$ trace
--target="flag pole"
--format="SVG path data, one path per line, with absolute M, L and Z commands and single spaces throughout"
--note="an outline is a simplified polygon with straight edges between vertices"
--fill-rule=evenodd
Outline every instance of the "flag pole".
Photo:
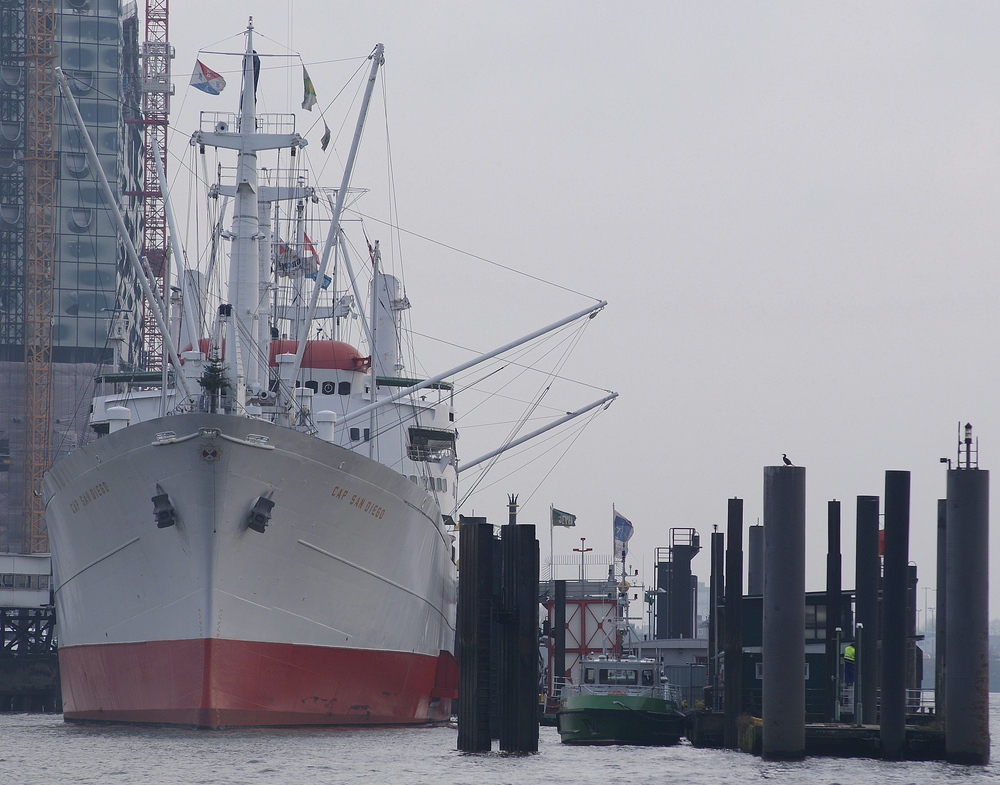
M 552 582 L 553 589 L 554 591 L 554 511 L 554 505 L 550 503 L 550 514 L 549 518 L 550 526 L 550 582 Z
M 613 564 L 616 553 L 615 524 L 615 520 L 617 516 L 615 505 L 613 501 L 612 510 L 612 519 L 613 523 L 612 528 L 612 552 Z

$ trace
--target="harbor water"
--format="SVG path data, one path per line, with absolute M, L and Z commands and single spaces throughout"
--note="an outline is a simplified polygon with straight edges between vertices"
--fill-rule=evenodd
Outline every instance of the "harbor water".
M 810 758 L 800 762 L 768 762 L 740 752 L 692 748 L 687 742 L 671 748 L 612 747 L 573 747 L 561 744 L 554 728 L 543 726 L 537 755 L 463 754 L 456 751 L 457 731 L 452 727 L 409 729 L 319 730 L 250 730 L 204 731 L 156 728 L 78 726 L 64 723 L 60 715 L 24 714 L 0 715 L 0 778 L 10 785 L 174 783 L 213 785 L 273 783 L 480 785 L 531 783 L 578 785 L 613 783 L 689 783 L 693 785 L 744 785 L 748 783 L 830 785 L 869 783 L 890 785 L 1000 782 L 1000 694 L 990 694 L 992 763 L 984 767 L 961 766 L 939 762 L 884 762 L 876 759 Z

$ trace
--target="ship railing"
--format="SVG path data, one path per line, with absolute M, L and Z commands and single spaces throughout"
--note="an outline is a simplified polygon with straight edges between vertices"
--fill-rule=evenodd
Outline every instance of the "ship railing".
M 605 685 L 584 684 L 573 686 L 567 686 L 564 694 L 595 695 L 624 695 L 654 698 L 666 700 L 677 701 L 679 697 L 678 689 L 673 685 L 668 684 L 660 687 L 646 687 L 634 685 Z
M 671 684 L 666 684 L 660 688 L 663 693 L 664 699 L 672 701 L 679 704 L 681 703 L 681 694 L 679 686 Z
M 551 696 L 558 702 L 564 693 L 568 693 L 573 683 L 565 676 L 555 676 L 552 681 L 552 687 Z
M 408 445 L 407 450 L 407 457 L 411 460 L 417 462 L 433 462 L 452 456 L 452 450 L 445 448 L 440 449 L 418 446 Z
M 296 117 L 293 113 L 261 113 L 256 115 L 255 130 L 259 133 L 282 134 L 294 134 Z M 199 130 L 206 132 L 210 131 L 236 133 L 238 129 L 238 116 L 231 112 L 202 111 L 200 115 Z
M 552 681 L 551 692 L 545 696 L 544 714 L 554 714 L 558 711 L 562 698 L 568 695 L 577 694 L 572 683 L 566 676 L 554 677 Z

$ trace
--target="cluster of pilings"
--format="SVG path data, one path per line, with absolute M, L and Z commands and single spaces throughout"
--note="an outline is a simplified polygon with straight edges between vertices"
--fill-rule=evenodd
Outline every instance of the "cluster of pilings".
M 947 471 L 947 499 L 939 504 L 938 527 L 939 644 L 936 652 L 938 681 L 937 717 L 944 722 L 946 759 L 954 763 L 984 764 L 989 761 L 988 692 L 988 473 L 968 464 Z M 862 496 L 857 499 L 857 534 L 856 635 L 858 656 L 854 724 L 877 725 L 881 758 L 894 761 L 907 756 L 906 689 L 908 622 L 908 587 L 913 583 L 908 558 L 910 506 L 910 472 L 885 472 L 883 571 L 879 577 L 879 497 Z M 773 466 L 764 468 L 762 695 L 762 757 L 769 759 L 799 759 L 806 754 L 805 680 L 805 467 Z M 742 501 L 734 498 L 729 504 L 729 544 L 726 563 L 725 662 L 740 662 L 738 615 L 742 590 Z M 829 505 L 828 597 L 840 603 L 840 504 Z M 740 709 L 739 668 L 727 668 L 725 690 L 725 744 L 736 747 L 736 716 Z M 831 652 L 828 642 L 827 657 L 839 665 L 839 633 Z M 828 619 L 842 619 L 836 607 L 830 608 L 828 600 Z M 882 700 L 877 704 L 876 691 L 880 683 Z M 878 594 L 881 582 L 881 614 Z
M 458 711 L 458 749 L 465 752 L 486 752 L 492 749 L 492 740 L 498 739 L 501 750 L 507 752 L 533 752 L 538 750 L 538 608 L 539 550 L 533 525 L 511 523 L 501 528 L 499 539 L 494 535 L 494 527 L 483 518 L 463 517 L 461 521 L 457 645 L 460 668 Z

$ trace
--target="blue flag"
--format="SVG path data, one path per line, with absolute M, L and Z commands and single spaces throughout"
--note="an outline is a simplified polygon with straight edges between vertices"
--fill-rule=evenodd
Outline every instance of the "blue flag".
M 613 525 L 616 557 L 620 556 L 624 557 L 628 551 L 627 544 L 633 533 L 634 527 L 630 521 L 615 511 L 613 514 Z
M 324 290 L 328 289 L 332 282 L 332 278 L 327 275 L 323 275 L 323 282 L 319 287 Z M 305 275 L 305 278 L 317 280 L 318 274 L 317 272 L 313 272 Z

